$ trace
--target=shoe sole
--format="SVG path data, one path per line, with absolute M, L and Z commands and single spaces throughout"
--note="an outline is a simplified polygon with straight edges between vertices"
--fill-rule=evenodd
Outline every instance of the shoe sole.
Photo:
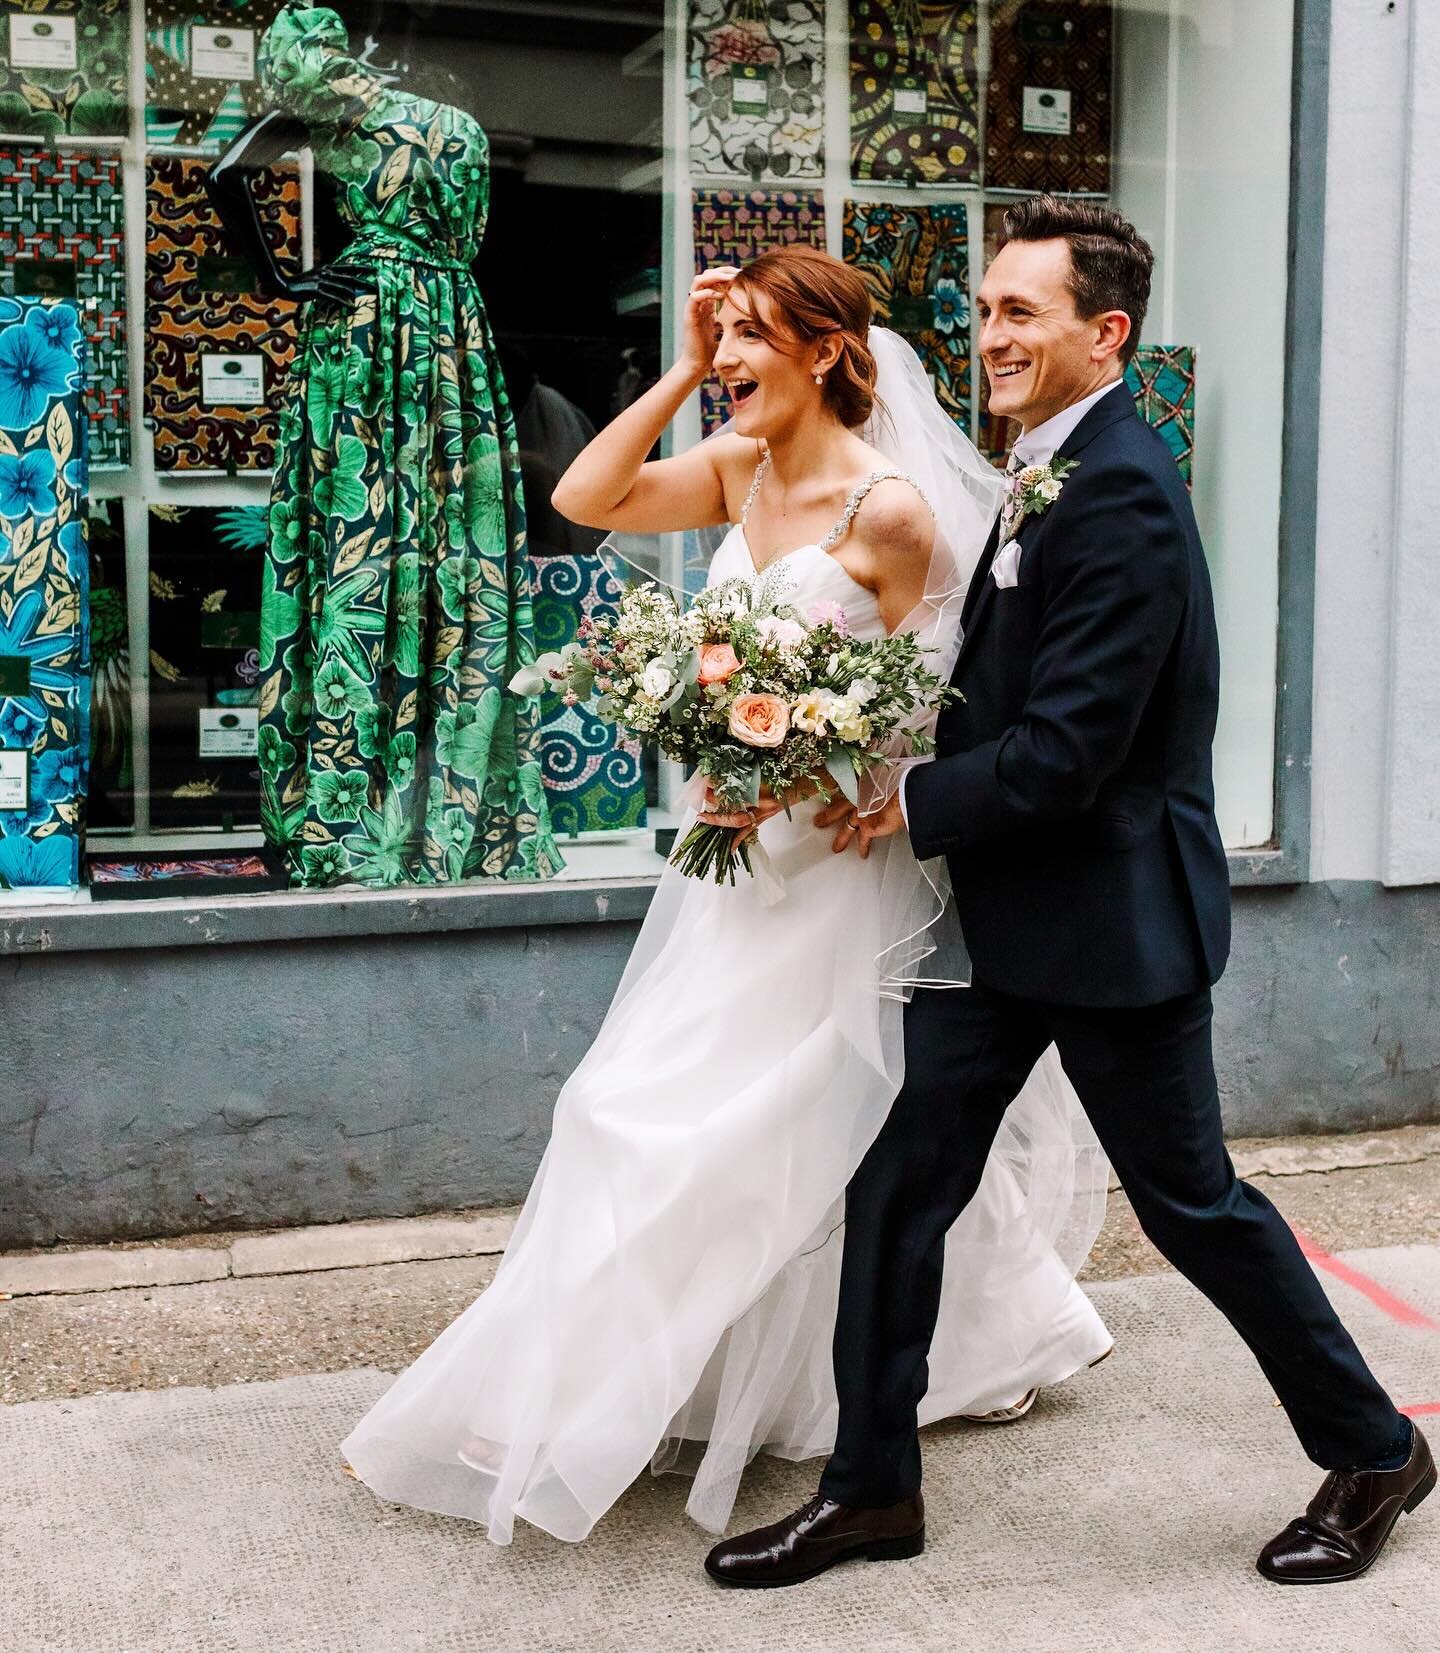
M 1019 1402 L 1007 1407 L 998 1408 L 985 1414 L 961 1414 L 962 1419 L 973 1424 L 989 1427 L 996 1426 L 1005 1426 L 1021 1421 L 1030 1414 L 1036 1403 L 1041 1389 L 1037 1386 L 1026 1393 Z
M 1320 1585 L 1351 1580 L 1363 1576 L 1379 1559 L 1401 1515 L 1413 1512 L 1437 1486 L 1437 1468 L 1433 1466 L 1396 1512 L 1375 1550 L 1363 1564 L 1348 1571 L 1314 1576 L 1285 1576 L 1268 1570 L 1257 1561 L 1257 1571 L 1269 1581 L 1284 1585 Z
M 718 1583 L 731 1588 L 782 1588 L 804 1583 L 845 1562 L 863 1559 L 874 1562 L 904 1560 L 919 1556 L 925 1548 L 925 1530 L 923 1526 L 917 1533 L 902 1538 L 878 1540 L 838 1555 L 807 1572 L 789 1578 L 737 1578 L 711 1568 L 708 1558 L 705 1564 L 706 1573 Z

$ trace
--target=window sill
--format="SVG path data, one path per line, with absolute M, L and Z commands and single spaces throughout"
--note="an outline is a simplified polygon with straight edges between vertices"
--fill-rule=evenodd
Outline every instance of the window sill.
M 0 893 L 0 956 L 217 945 L 286 943 L 361 936 L 387 936 L 639 920 L 644 916 L 659 877 L 656 873 L 624 877 L 556 880 L 544 883 L 463 885 L 452 888 L 278 892 L 217 897 L 208 901 L 190 898 L 6 906 Z
M 13 899 L 0 892 L 0 955 L 305 941 L 357 936 L 382 936 L 641 920 L 647 910 L 663 864 L 656 855 L 653 870 L 621 876 L 566 877 L 544 883 L 463 885 L 452 888 L 310 891 L 223 896 L 208 900 L 178 898 L 96 903 L 70 894 Z M 1263 848 L 1228 852 L 1232 888 L 1302 884 L 1293 852 Z

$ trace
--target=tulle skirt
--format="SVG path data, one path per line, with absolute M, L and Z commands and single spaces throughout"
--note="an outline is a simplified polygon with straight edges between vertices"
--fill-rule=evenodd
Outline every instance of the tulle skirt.
M 495 1542 L 509 1542 L 517 1515 L 562 1539 L 580 1540 L 645 1466 L 693 1472 L 689 1513 L 710 1531 L 724 1530 L 744 1465 L 761 1449 L 798 1460 L 830 1449 L 837 1419 L 830 1350 L 843 1242 L 843 1190 L 886 1115 L 903 1076 L 903 996 L 935 933 L 934 868 L 918 868 L 904 836 L 878 842 L 869 860 L 834 855 L 807 806 L 766 823 L 767 874 L 728 889 L 665 874 L 602 1030 L 558 1098 L 551 1140 L 495 1282 L 394 1384 L 342 1445 L 347 1462 L 380 1497 L 481 1522 Z M 1103 1217 L 1106 1164 L 1053 1050 L 1044 1055 L 1005 1120 L 979 1193 L 948 1237 L 943 1298 L 921 1420 L 1007 1405 L 1037 1383 L 1055 1383 L 1105 1352 L 1110 1338 L 1073 1278 Z

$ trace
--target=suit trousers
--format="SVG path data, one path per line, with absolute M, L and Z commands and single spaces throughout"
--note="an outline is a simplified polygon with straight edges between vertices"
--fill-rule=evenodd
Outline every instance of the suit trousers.
M 906 1078 L 890 1114 L 847 1190 L 845 1244 L 834 1350 L 839 1416 L 836 1448 L 820 1482 L 824 1494 L 851 1507 L 882 1507 L 914 1496 L 922 1478 L 916 1414 L 928 1381 L 927 1356 L 938 1312 L 946 1232 L 976 1192 L 1001 1119 L 1042 1052 L 1052 1041 L 1145 1232 L 1160 1252 L 1220 1310 L 1253 1352 L 1311 1460 L 1328 1469 L 1353 1467 L 1392 1451 L 1404 1423 L 1341 1323 L 1285 1220 L 1262 1194 L 1237 1178 L 1224 1143 L 1211 1043 L 1212 1003 L 1208 989 L 1149 1007 L 1097 1010 L 1028 1001 L 974 984 L 964 990 L 917 989 L 905 1015 Z

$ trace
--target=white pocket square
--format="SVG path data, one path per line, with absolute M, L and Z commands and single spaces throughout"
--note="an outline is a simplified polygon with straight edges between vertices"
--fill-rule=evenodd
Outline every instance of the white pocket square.
M 1018 574 L 1019 560 L 1022 547 L 1017 540 L 1010 540 L 998 550 L 992 564 L 991 573 L 998 588 L 1014 588 L 1018 583 Z

